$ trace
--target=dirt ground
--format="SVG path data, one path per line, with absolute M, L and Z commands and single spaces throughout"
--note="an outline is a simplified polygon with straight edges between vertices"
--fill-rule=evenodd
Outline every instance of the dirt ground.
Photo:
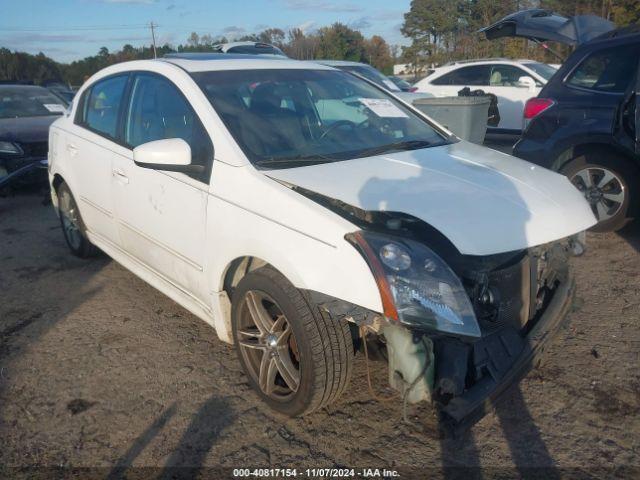
M 640 228 L 622 234 L 589 235 L 589 253 L 574 261 L 579 293 L 569 325 L 550 346 L 545 364 L 508 390 L 492 412 L 459 438 L 441 438 L 433 428 L 433 417 L 428 407 L 409 408 L 413 425 L 403 425 L 400 401 L 380 403 L 372 399 L 366 387 L 364 361 L 359 355 L 349 392 L 331 407 L 302 419 L 288 419 L 275 414 L 257 400 L 241 371 L 233 348 L 219 341 L 211 328 L 105 256 L 86 261 L 70 256 L 51 206 L 43 206 L 38 195 L 17 195 L 0 201 L 0 476 L 31 476 L 26 467 L 92 467 L 103 478 L 147 476 L 170 478 L 177 475 L 173 467 L 193 467 L 204 477 L 221 478 L 232 472 L 214 474 L 207 467 L 341 467 L 396 468 L 410 478 L 464 478 L 530 476 L 537 474 L 542 478 L 639 477 L 640 467 Z M 376 363 L 373 377 L 384 394 L 386 369 Z

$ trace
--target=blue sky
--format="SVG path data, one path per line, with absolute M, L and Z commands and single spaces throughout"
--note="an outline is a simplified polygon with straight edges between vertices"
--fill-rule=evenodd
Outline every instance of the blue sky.
M 260 31 L 268 27 L 278 27 L 286 30 L 295 27 L 308 31 L 339 21 L 361 30 L 365 36 L 380 34 L 391 44 L 407 44 L 399 31 L 404 12 L 408 11 L 410 0 L 147 0 L 0 0 L 0 46 L 31 53 L 42 52 L 59 61 L 67 62 L 97 53 L 100 47 L 105 46 L 111 50 L 117 50 L 127 43 L 137 46 L 150 43 L 150 32 L 147 26 L 151 20 L 159 25 L 158 32 L 159 43 L 183 44 L 191 32 L 231 37 Z

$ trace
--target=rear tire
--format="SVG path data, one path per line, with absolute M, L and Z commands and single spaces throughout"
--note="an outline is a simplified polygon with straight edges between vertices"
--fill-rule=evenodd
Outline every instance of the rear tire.
M 571 160 L 562 167 L 561 171 L 585 196 L 598 220 L 598 224 L 590 229 L 595 232 L 606 232 L 619 230 L 632 220 L 638 207 L 638 188 L 639 174 L 637 168 L 628 161 L 613 152 L 602 150 L 598 150 L 579 156 Z
M 233 294 L 232 315 L 232 328 L 239 359 L 251 385 L 265 403 L 278 412 L 290 416 L 296 416 L 310 413 L 335 401 L 345 389 L 350 379 L 354 355 L 352 336 L 347 321 L 333 319 L 311 302 L 307 295 L 293 286 L 282 274 L 270 267 L 263 267 L 246 275 L 239 283 Z
M 83 222 L 76 202 L 67 184 L 62 182 L 56 190 L 58 201 L 59 217 L 64 237 L 69 248 L 74 255 L 81 258 L 89 258 L 95 256 L 99 250 L 88 240 L 86 233 L 86 228 Z

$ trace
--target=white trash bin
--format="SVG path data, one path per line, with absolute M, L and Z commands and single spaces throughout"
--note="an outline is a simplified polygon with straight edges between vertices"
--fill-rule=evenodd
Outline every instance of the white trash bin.
M 491 103 L 490 96 L 457 96 L 455 97 L 444 97 L 416 99 L 413 103 L 415 107 L 462 139 L 479 144 L 483 144 L 487 128 L 488 109 Z

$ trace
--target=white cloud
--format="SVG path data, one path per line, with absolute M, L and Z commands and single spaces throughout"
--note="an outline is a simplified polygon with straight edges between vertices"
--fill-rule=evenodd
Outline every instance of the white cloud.
M 316 22 L 312 20 L 308 20 L 294 27 L 300 30 L 304 33 L 306 33 L 314 29 Z
M 222 29 L 222 32 L 227 38 L 232 39 L 245 35 L 247 32 L 245 28 L 237 26 L 229 26 Z
M 322 0 L 283 0 L 286 8 L 296 10 L 316 10 L 336 12 L 360 12 L 364 10 L 364 8 L 358 5 L 335 2 L 331 2 Z

